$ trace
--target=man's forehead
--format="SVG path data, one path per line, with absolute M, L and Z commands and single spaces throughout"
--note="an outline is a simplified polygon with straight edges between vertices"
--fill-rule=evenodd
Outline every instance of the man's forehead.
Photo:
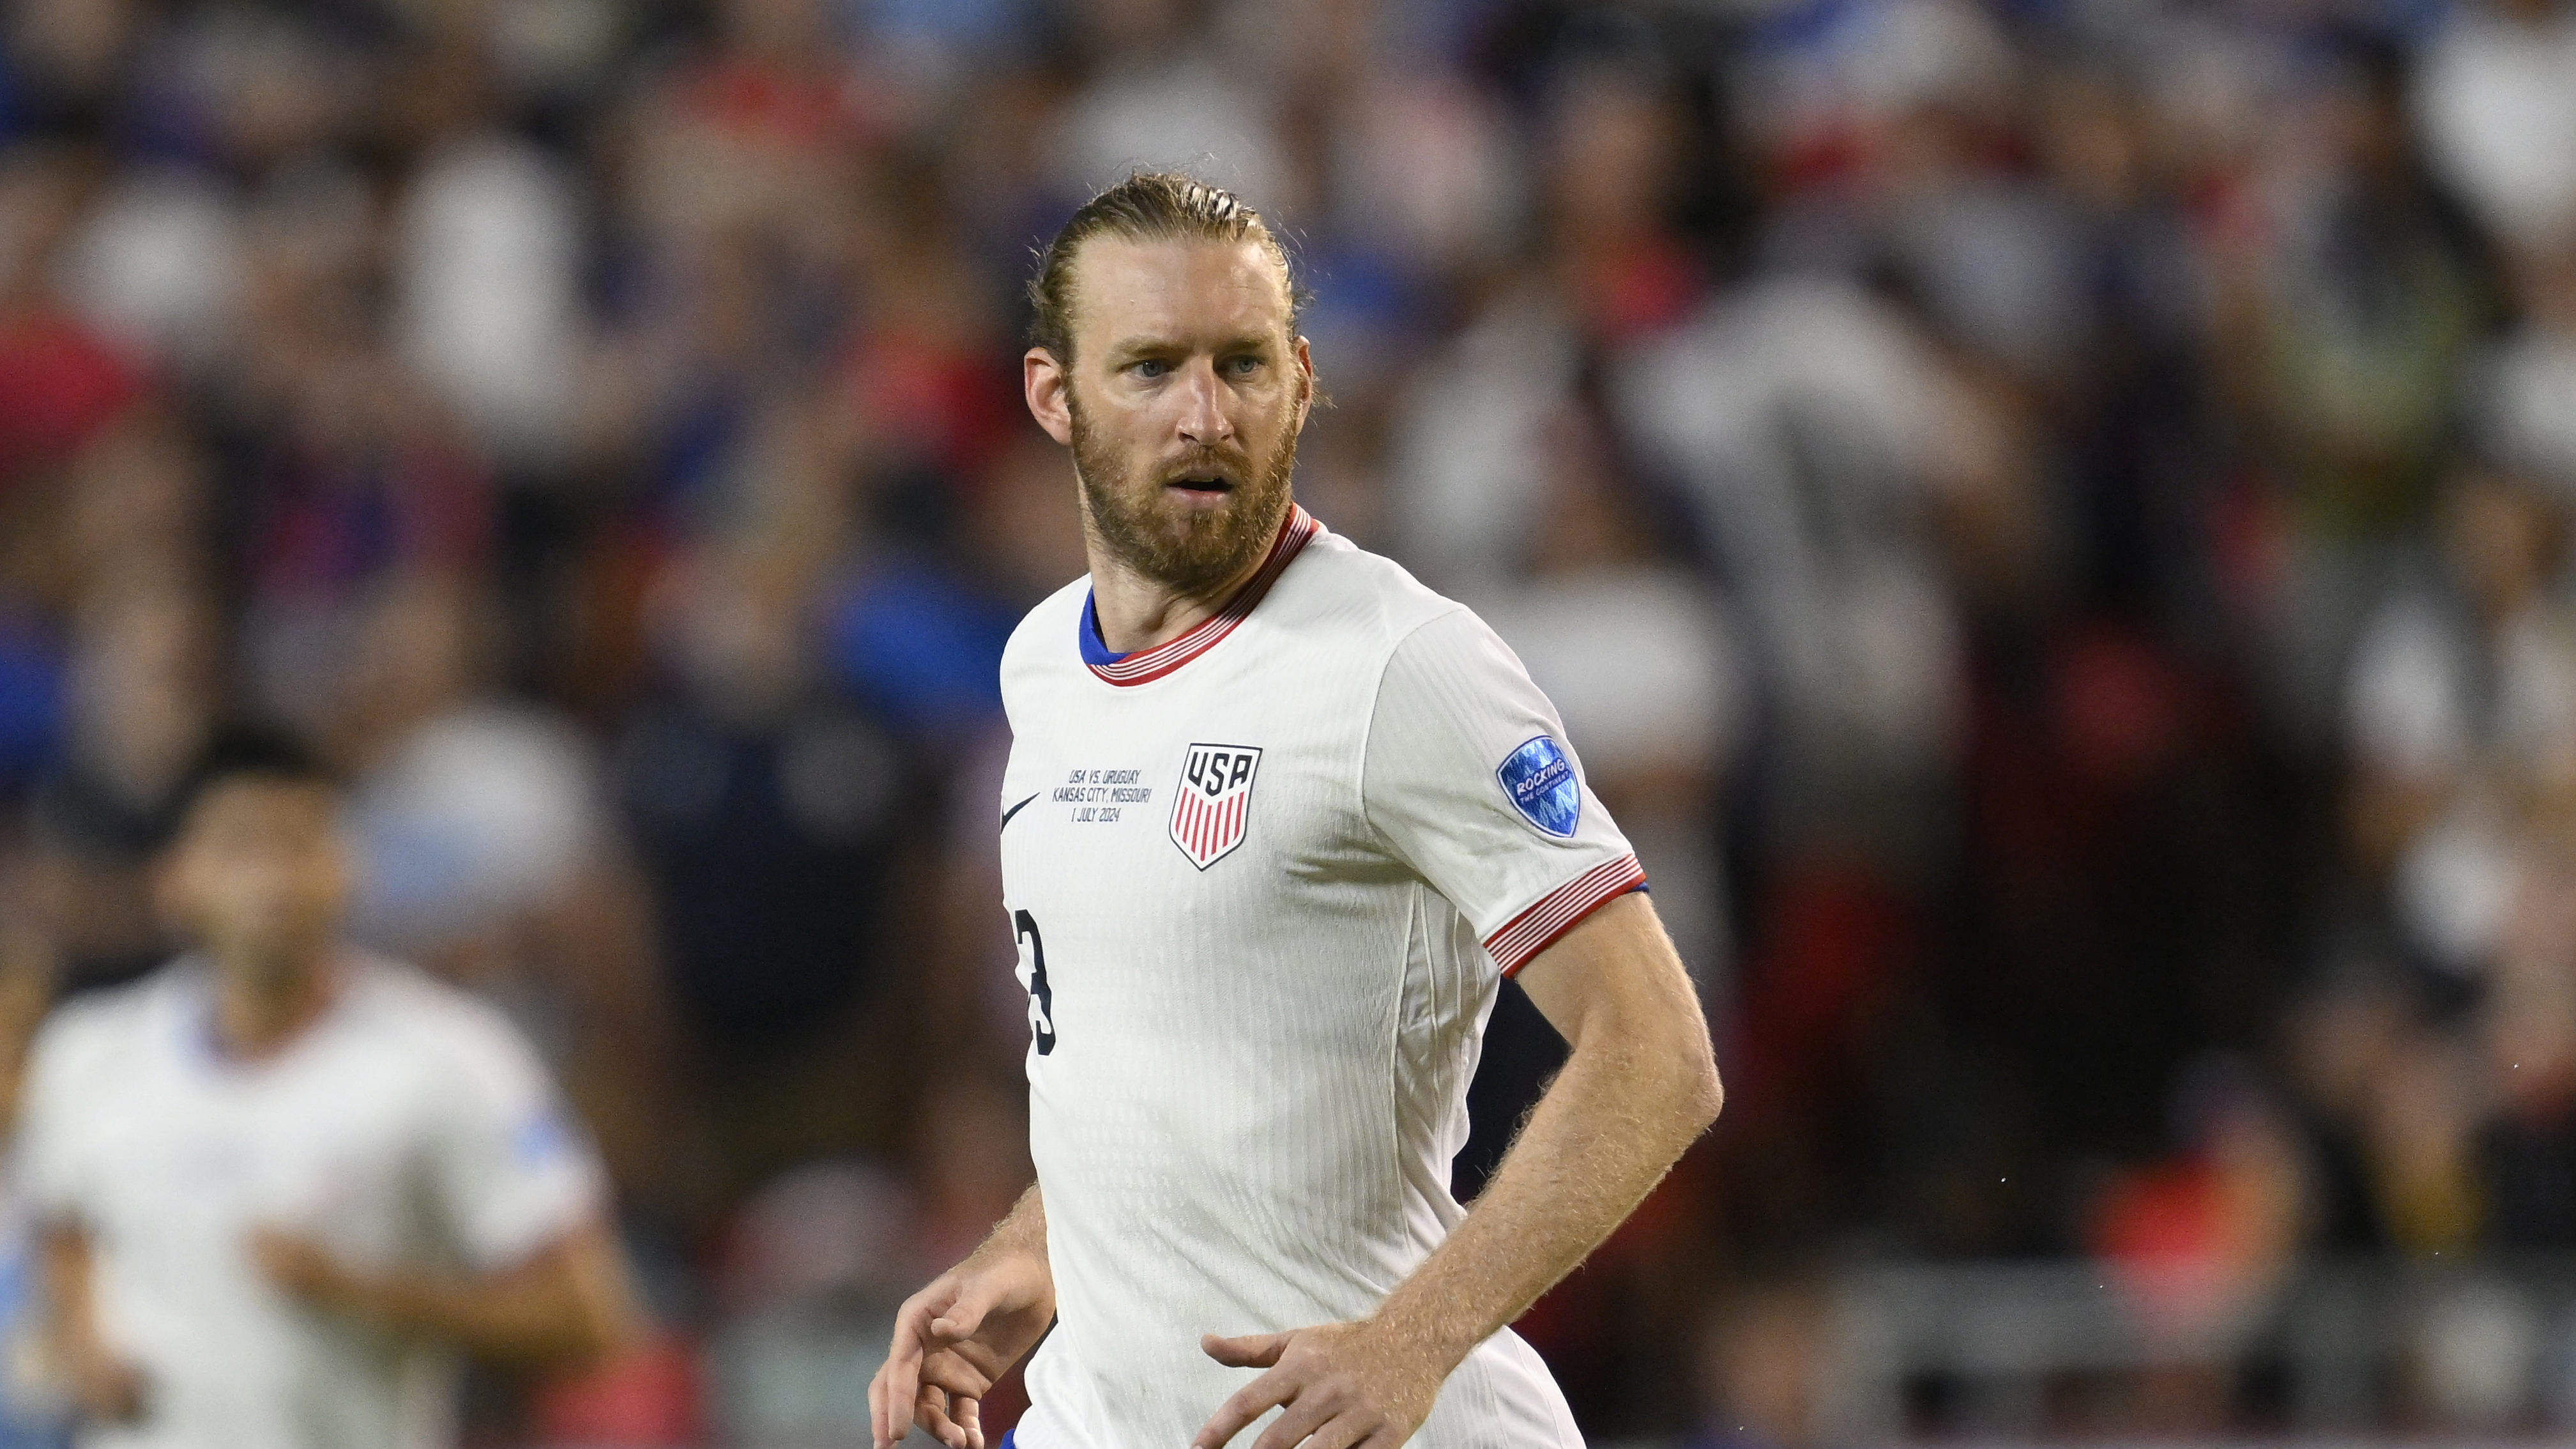
M 1077 326 L 1095 342 L 1135 334 L 1220 332 L 1230 334 L 1258 333 L 1286 327 L 1289 307 L 1284 276 L 1268 251 L 1256 241 L 1144 240 L 1102 235 L 1084 244 L 1076 259 Z

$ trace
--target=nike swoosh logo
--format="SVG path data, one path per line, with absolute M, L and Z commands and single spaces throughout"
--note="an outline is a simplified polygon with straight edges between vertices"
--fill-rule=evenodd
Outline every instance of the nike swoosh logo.
M 1006 828 L 1013 817 L 1028 805 L 1038 799 L 1038 793 L 1032 795 L 1013 805 L 1003 812 L 1000 823 L 1001 828 Z

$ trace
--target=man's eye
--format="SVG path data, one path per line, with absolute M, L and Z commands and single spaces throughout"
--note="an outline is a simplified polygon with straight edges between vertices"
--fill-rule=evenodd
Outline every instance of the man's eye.
M 1145 359 L 1134 363 L 1132 369 L 1137 376 L 1150 379 L 1161 376 L 1167 370 L 1166 363 L 1155 359 Z
M 1227 363 L 1228 368 L 1235 376 L 1249 376 L 1261 367 L 1261 359 L 1255 356 L 1245 355 L 1229 359 Z

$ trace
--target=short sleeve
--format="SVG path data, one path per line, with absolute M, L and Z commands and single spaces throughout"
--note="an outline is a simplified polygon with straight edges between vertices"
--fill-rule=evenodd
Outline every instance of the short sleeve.
M 1363 809 L 1388 848 L 1467 917 L 1504 976 L 1513 974 L 1601 904 L 1646 882 L 1630 845 L 1583 779 L 1556 712 L 1506 645 L 1473 614 L 1460 608 L 1419 627 L 1396 647 L 1383 671 L 1369 725 L 1362 783 Z
M 14 1155 L 14 1176 L 29 1213 L 40 1220 L 80 1220 L 91 1216 L 88 1168 L 80 1148 L 89 1137 L 79 1114 L 89 1094 L 82 1091 L 83 1060 L 92 1054 L 78 1018 L 60 1012 L 41 1029 L 31 1048 L 19 1108 Z
M 509 1267 L 584 1221 L 602 1207 L 602 1180 L 592 1152 L 529 1048 L 510 1028 L 497 1020 L 470 1020 L 460 1042 L 462 1063 L 440 1092 L 433 1164 L 434 1192 L 450 1230 L 477 1271 Z

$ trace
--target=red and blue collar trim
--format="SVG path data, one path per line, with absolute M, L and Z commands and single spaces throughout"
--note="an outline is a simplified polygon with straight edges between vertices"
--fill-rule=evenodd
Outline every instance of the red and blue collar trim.
M 1221 642 L 1251 613 L 1292 560 L 1315 537 L 1324 531 L 1322 524 L 1294 502 L 1259 569 L 1220 610 L 1186 632 L 1153 648 L 1125 653 L 1112 653 L 1102 642 L 1097 624 L 1095 600 L 1088 594 L 1078 620 L 1078 643 L 1083 661 L 1095 676 L 1117 686 L 1140 685 L 1170 674 Z

